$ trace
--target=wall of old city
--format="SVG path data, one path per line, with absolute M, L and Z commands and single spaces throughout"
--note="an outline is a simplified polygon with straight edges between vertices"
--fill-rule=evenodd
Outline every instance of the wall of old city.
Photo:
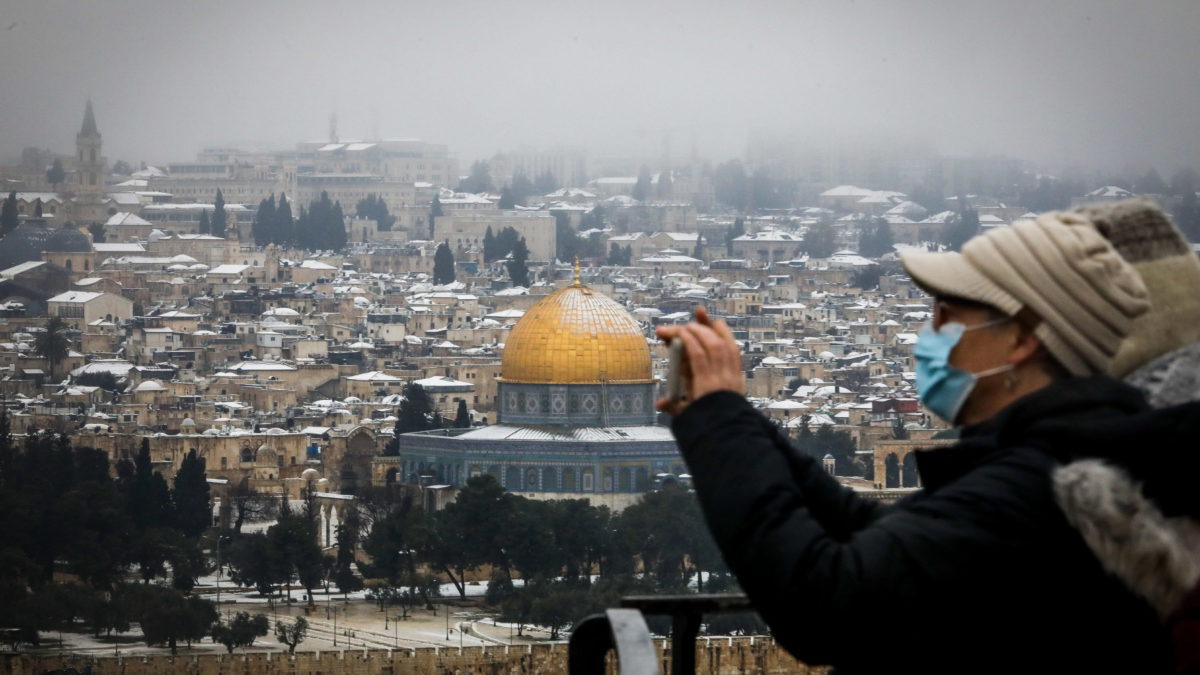
M 568 647 L 564 644 L 447 648 L 428 648 L 409 650 L 360 650 L 329 652 L 299 652 L 290 656 L 281 652 L 163 656 L 107 657 L 11 654 L 0 656 L 0 675 L 35 675 L 73 668 L 81 672 L 90 666 L 94 675 L 271 675 L 278 674 L 301 675 L 374 675 L 382 672 L 397 675 L 424 675 L 430 673 L 457 673 L 463 675 L 490 675 L 495 673 L 554 674 L 567 672 Z M 795 660 L 769 638 L 699 638 L 696 650 L 696 673 L 703 675 L 731 675 L 750 672 L 769 674 L 815 675 L 828 672 L 828 668 L 807 666 Z M 663 640 L 656 642 L 661 672 L 669 672 L 670 650 Z

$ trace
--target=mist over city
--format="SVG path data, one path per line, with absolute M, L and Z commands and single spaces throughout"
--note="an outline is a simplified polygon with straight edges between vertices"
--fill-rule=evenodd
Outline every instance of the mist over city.
M 695 151 L 716 162 L 743 154 L 751 133 L 770 133 L 812 144 L 830 142 L 897 144 L 949 155 L 1000 154 L 1055 166 L 1175 170 L 1191 163 L 1200 147 L 1194 123 L 1200 113 L 1196 4 L 1188 2 L 827 2 L 503 3 L 201 3 L 116 1 L 103 3 L 19 2 L 6 6 L 0 77 L 9 93 L 0 104 L 0 153 L 13 158 L 24 146 L 53 147 L 76 123 L 81 100 L 89 96 L 106 112 L 107 151 L 113 159 L 157 164 L 189 158 L 202 147 L 250 145 L 275 148 L 326 137 L 330 115 L 336 113 L 343 138 L 415 137 L 449 144 L 464 164 L 518 147 L 581 146 L 597 156 L 659 157 L 665 137 L 678 157 Z

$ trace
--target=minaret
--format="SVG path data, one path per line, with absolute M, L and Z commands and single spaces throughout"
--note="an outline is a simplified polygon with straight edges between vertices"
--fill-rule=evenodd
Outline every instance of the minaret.
M 79 221 L 97 221 L 104 217 L 103 199 L 104 189 L 104 160 L 101 153 L 102 137 L 98 130 L 94 116 L 92 103 L 89 99 L 86 105 L 83 123 L 76 140 L 77 150 L 77 173 L 79 180 L 75 192 L 74 217 Z

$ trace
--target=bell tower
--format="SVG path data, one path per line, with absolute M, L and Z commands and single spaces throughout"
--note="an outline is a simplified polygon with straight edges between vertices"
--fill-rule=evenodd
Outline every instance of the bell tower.
M 106 216 L 104 212 L 104 160 L 101 153 L 102 137 L 97 127 L 90 98 L 86 105 L 82 127 L 76 138 L 77 153 L 76 158 L 78 181 L 75 190 L 75 201 L 74 216 L 78 221 L 92 221 L 103 220 Z

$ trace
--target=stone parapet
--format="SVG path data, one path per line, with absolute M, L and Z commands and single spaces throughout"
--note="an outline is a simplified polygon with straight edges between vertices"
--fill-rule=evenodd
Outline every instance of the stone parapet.
M 73 668 L 80 672 L 89 667 L 94 675 L 276 675 L 299 675 L 319 673 L 323 675 L 374 675 L 378 673 L 397 675 L 423 675 L 429 673 L 457 673 L 463 675 L 488 675 L 499 672 L 535 675 L 566 673 L 568 648 L 564 643 L 534 645 L 384 650 L 361 650 L 298 652 L 292 656 L 281 652 L 258 652 L 227 654 L 211 654 L 116 657 L 10 654 L 0 655 L 0 672 L 4 675 L 31 675 Z M 697 643 L 696 673 L 707 675 L 730 675 L 749 672 L 772 674 L 825 674 L 828 668 L 806 666 L 790 656 L 769 637 L 700 637 Z M 670 647 L 663 641 L 656 641 L 661 672 L 670 672 Z

